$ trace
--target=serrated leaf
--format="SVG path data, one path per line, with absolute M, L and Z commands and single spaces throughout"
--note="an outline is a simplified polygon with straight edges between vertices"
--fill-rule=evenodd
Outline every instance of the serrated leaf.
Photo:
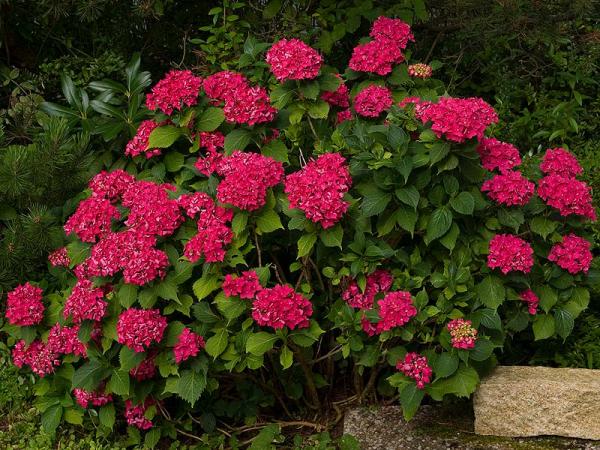
M 227 154 L 231 154 L 235 150 L 244 150 L 251 141 L 251 134 L 247 130 L 241 129 L 235 129 L 225 136 L 224 149 Z
M 121 305 L 125 308 L 131 307 L 135 302 L 137 298 L 138 291 L 138 287 L 135 285 L 128 284 L 124 284 L 118 289 L 117 296 Z
M 41 416 L 41 421 L 42 427 L 46 433 L 53 435 L 57 428 L 60 423 L 63 413 L 63 407 L 60 405 L 53 405 L 44 411 Z
M 565 339 L 570 335 L 574 327 L 574 319 L 572 315 L 568 310 L 564 309 L 557 309 L 554 313 L 556 333 L 561 337 Z
M 224 352 L 228 344 L 228 333 L 226 329 L 220 329 L 216 331 L 215 335 L 210 338 L 206 341 L 205 351 L 214 358 L 216 358 Z
M 555 332 L 555 320 L 553 316 L 546 314 L 538 314 L 534 320 L 533 325 L 533 329 L 535 340 L 541 340 L 549 338 L 553 336 Z
M 280 365 L 281 363 L 283 369 L 287 369 L 292 366 L 293 360 L 293 352 L 286 346 L 285 346 L 281 349 L 280 356 Z
M 191 370 L 183 370 L 177 383 L 177 393 L 181 398 L 189 403 L 193 407 L 196 402 L 200 397 L 205 388 L 207 383 L 205 372 L 198 372 Z
M 284 163 L 289 163 L 288 155 L 289 151 L 284 142 L 278 139 L 276 139 L 271 141 L 267 144 L 261 147 L 261 154 L 265 156 L 270 157 L 277 161 Z
M 396 221 L 399 226 L 405 230 L 411 233 L 411 236 L 414 232 L 415 226 L 418 219 L 418 215 L 415 211 L 405 207 L 400 207 L 396 214 Z
M 395 192 L 396 197 L 402 202 L 416 210 L 420 199 L 420 195 L 417 189 L 413 186 L 397 189 Z
M 558 295 L 549 285 L 544 285 L 536 289 L 536 292 L 539 296 L 540 301 L 539 306 L 544 310 L 547 314 L 558 301 Z
M 320 119 L 326 119 L 328 116 L 330 108 L 330 105 L 326 102 L 320 99 L 317 103 L 311 104 L 308 108 L 308 114 L 311 118 Z
M 531 220 L 530 225 L 531 230 L 535 233 L 541 236 L 545 239 L 549 235 L 554 232 L 557 226 L 557 222 L 551 220 L 543 216 L 536 216 Z
M 129 395 L 130 385 L 130 380 L 128 371 L 122 370 L 117 370 L 113 372 L 107 386 L 108 391 L 116 394 L 125 396 Z
M 280 338 L 276 335 L 265 332 L 258 332 L 250 335 L 246 343 L 246 352 L 258 356 L 262 355 L 272 349 L 274 345 Z
M 120 349 L 119 355 L 119 359 L 121 370 L 128 371 L 136 367 L 144 360 L 145 356 L 144 352 L 137 352 L 125 346 Z
M 457 196 L 450 199 L 450 204 L 454 210 L 461 214 L 466 215 L 472 215 L 474 210 L 474 206 L 475 204 L 473 196 L 468 192 L 460 192 Z
M 211 132 L 217 129 L 221 124 L 224 121 L 225 117 L 222 109 L 215 107 L 208 107 L 200 116 L 197 120 L 196 127 L 198 131 L 205 132 Z
M 172 172 L 177 172 L 183 167 L 184 163 L 184 157 L 181 153 L 175 152 L 170 152 L 165 155 L 164 162 L 167 171 Z
M 67 423 L 75 425 L 82 425 L 83 423 L 83 411 L 74 409 L 73 408 L 69 408 L 69 409 L 64 410 L 63 418 Z
M 220 287 L 219 279 L 216 275 L 212 275 L 206 274 L 194 282 L 192 288 L 194 293 L 198 300 L 202 300 L 212 293 L 212 292 Z
M 299 238 L 298 243 L 298 251 L 297 258 L 303 257 L 309 254 L 317 240 L 317 233 L 310 233 L 308 234 L 304 234 Z
M 99 411 L 99 419 L 101 424 L 105 427 L 112 429 L 114 425 L 115 421 L 115 408 L 112 402 L 108 404 L 101 407 Z
M 451 376 L 458 368 L 459 362 L 458 357 L 447 352 L 439 354 L 434 363 L 433 368 L 434 373 L 437 378 L 445 378 Z
M 490 340 L 483 338 L 478 338 L 475 343 L 475 347 L 470 351 L 469 355 L 471 360 L 478 361 L 484 361 L 490 358 L 493 352 L 494 348 L 494 344 Z
M 109 370 L 99 360 L 90 360 L 77 369 L 73 374 L 72 383 L 72 388 L 80 388 L 89 391 L 95 390 Z
M 430 242 L 441 237 L 447 233 L 451 226 L 453 217 L 451 212 L 448 208 L 442 207 L 434 210 L 429 220 L 427 227 L 426 236 L 426 240 Z
M 337 247 L 342 248 L 343 228 L 339 223 L 334 226 L 323 230 L 320 233 L 320 238 L 324 245 L 328 247 Z
M 150 133 L 148 143 L 148 148 L 152 149 L 155 148 L 165 148 L 169 147 L 184 133 L 182 129 L 171 125 L 164 125 L 156 128 Z
M 488 307 L 494 310 L 503 302 L 506 296 L 506 290 L 501 280 L 497 277 L 489 275 L 488 274 L 476 288 L 480 301 Z
M 256 222 L 258 229 L 261 233 L 269 233 L 274 231 L 278 229 L 282 229 L 283 225 L 279 216 L 273 209 L 269 209 L 264 211 L 257 217 Z
M 400 401 L 402 408 L 404 419 L 408 421 L 414 416 L 418 409 L 424 397 L 424 391 L 417 388 L 415 383 L 411 383 L 406 385 L 400 394 Z
M 375 189 L 370 189 L 363 197 L 362 204 L 362 208 L 363 214 L 367 217 L 369 217 L 377 215 L 384 211 L 392 198 L 392 194 L 388 193 Z

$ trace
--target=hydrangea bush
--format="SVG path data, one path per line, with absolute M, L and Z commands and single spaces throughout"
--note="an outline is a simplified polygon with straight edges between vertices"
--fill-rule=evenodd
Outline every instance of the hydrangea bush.
M 410 64 L 411 27 L 399 20 L 382 17 L 373 22 L 370 38 L 357 46 L 343 75 L 324 64 L 322 55 L 299 39 L 283 39 L 271 46 L 250 40 L 246 46 L 244 74 L 228 71 L 201 77 L 189 71 L 172 70 L 152 88 L 145 105 L 155 114 L 141 124 L 116 167 L 96 175 L 64 227 L 69 243 L 48 256 L 55 281 L 23 284 L 8 295 L 6 314 L 14 364 L 39 376 L 36 388 L 43 426 L 51 431 L 63 420 L 80 424 L 86 415 L 107 433 L 115 423 L 127 423 L 132 440 L 146 429 L 146 445 L 154 444 L 162 434 L 174 437 L 179 423 L 213 429 L 216 417 L 242 418 L 258 414 L 248 403 L 289 414 L 292 406 L 319 409 L 331 401 L 330 394 L 352 396 L 360 402 L 376 390 L 383 395 L 398 395 L 406 417 L 410 419 L 426 396 L 439 401 L 446 395 L 470 396 L 481 374 L 495 365 L 494 355 L 513 334 L 526 333 L 537 340 L 570 334 L 574 320 L 590 302 L 585 284 L 592 257 L 585 224 L 596 218 L 588 185 L 576 179 L 583 170 L 566 149 L 550 149 L 541 157 L 526 156 L 513 145 L 484 135 L 499 118 L 491 106 L 479 98 L 450 98 L 431 76 L 438 64 Z

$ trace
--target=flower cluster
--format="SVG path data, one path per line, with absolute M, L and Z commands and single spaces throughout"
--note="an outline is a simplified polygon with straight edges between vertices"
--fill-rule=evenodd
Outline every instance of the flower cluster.
M 563 148 L 547 149 L 540 166 L 541 171 L 547 174 L 559 175 L 563 177 L 574 177 L 583 173 L 583 169 L 574 155 Z
M 489 253 L 487 261 L 488 267 L 493 268 L 499 268 L 503 274 L 513 271 L 520 271 L 525 273 L 529 273 L 534 263 L 532 246 L 522 239 L 516 236 L 508 234 L 500 234 L 493 237 L 489 244 Z
M 413 304 L 411 296 L 409 292 L 399 291 L 394 292 L 389 292 L 383 299 L 378 302 L 380 321 L 376 325 L 377 334 L 381 334 L 382 332 L 391 330 L 392 328 L 404 325 L 413 317 L 417 314 L 417 310 Z
M 70 264 L 70 259 L 66 247 L 62 247 L 56 250 L 55 250 L 48 255 L 48 259 L 51 265 L 55 267 L 68 267 Z
M 143 352 L 154 342 L 160 342 L 167 325 L 167 319 L 161 315 L 159 309 L 145 310 L 130 308 L 121 313 L 118 319 L 117 326 L 117 332 L 118 342 L 128 347 L 136 352 Z
M 380 16 L 374 21 L 370 31 L 370 36 L 376 40 L 382 41 L 400 48 L 405 49 L 409 41 L 415 42 L 410 26 L 406 23 L 399 19 L 389 18 L 384 16 Z
M 497 169 L 503 172 L 514 168 L 521 164 L 521 158 L 518 149 L 511 144 L 503 142 L 493 138 L 482 138 L 476 150 L 480 155 L 482 166 L 487 170 L 492 171 Z
M 204 256 L 206 262 L 212 262 L 223 261 L 226 252 L 225 247 L 233 240 L 233 233 L 226 223 L 231 222 L 234 211 L 217 206 L 213 200 L 206 193 L 195 193 L 193 194 L 186 194 L 178 199 L 179 204 L 185 209 L 187 214 L 191 217 L 198 215 L 198 220 L 197 225 L 198 233 L 187 242 L 184 249 L 184 254 L 191 262 L 195 262 Z
M 339 124 L 344 122 L 348 120 L 352 120 L 352 113 L 350 109 L 346 109 L 337 113 L 336 118 L 336 123 Z
M 71 294 L 66 301 L 63 311 L 63 316 L 66 318 L 71 317 L 74 324 L 79 324 L 85 320 L 100 321 L 106 313 L 108 304 L 104 299 L 104 292 L 102 288 L 94 288 L 92 281 L 85 279 L 79 279 L 73 289 Z
M 153 87 L 151 93 L 146 96 L 146 105 L 150 110 L 155 111 L 159 109 L 167 115 L 171 115 L 174 110 L 180 110 L 184 105 L 189 107 L 197 103 L 199 91 L 202 86 L 202 79 L 193 75 L 191 71 L 187 70 L 171 70 L 168 74 Z
M 408 65 L 408 73 L 410 77 L 417 78 L 425 79 L 431 77 L 433 72 L 432 67 L 427 64 L 423 63 L 416 63 L 418 64 Z
M 270 104 L 270 100 L 267 91 L 263 88 L 259 86 L 251 86 L 248 81 L 243 75 L 229 71 L 224 71 L 211 75 L 204 80 L 204 91 L 208 97 L 218 102 L 224 102 L 223 111 L 227 121 L 234 123 L 253 125 L 272 121 L 277 111 Z
M 525 206 L 530 200 L 534 193 L 535 185 L 526 178 L 520 172 L 510 170 L 498 175 L 484 182 L 481 188 L 482 192 L 488 192 L 488 196 L 495 201 L 506 206 Z
M 93 196 L 109 200 L 113 203 L 119 201 L 122 196 L 135 181 L 135 178 L 124 170 L 118 169 L 111 172 L 102 171 L 95 176 L 93 178 L 88 185 L 92 192 Z
M 534 315 L 537 313 L 537 309 L 540 301 L 539 297 L 530 288 L 520 293 L 520 299 L 527 303 L 528 309 L 529 314 Z
M 256 272 L 251 270 L 243 272 L 241 276 L 234 277 L 230 274 L 227 274 L 223 283 L 222 288 L 226 296 L 231 297 L 236 296 L 242 299 L 250 299 L 254 298 L 258 292 L 262 290 L 258 275 Z
M 587 273 L 590 267 L 593 257 L 590 250 L 591 246 L 590 242 L 583 238 L 571 233 L 571 234 L 564 236 L 561 242 L 556 244 L 552 247 L 548 257 L 549 260 L 555 262 L 558 266 L 572 274 L 582 272 Z
M 363 293 L 355 279 L 350 280 L 347 287 L 342 293 L 342 298 L 350 307 L 367 310 L 373 307 L 375 296 L 379 293 L 383 293 L 388 292 L 392 285 L 393 281 L 392 275 L 387 271 L 379 269 L 367 276 L 365 289 Z
M 335 91 L 326 91 L 321 95 L 321 99 L 327 102 L 332 106 L 337 106 L 343 108 L 348 108 L 350 104 L 349 101 L 349 92 L 348 88 L 343 81 L 342 81 L 338 87 Z M 339 74 L 335 75 L 341 80 Z
M 224 155 L 218 151 L 224 146 L 224 135 L 218 131 L 213 133 L 203 132 L 200 133 L 200 147 L 206 148 L 206 155 L 200 158 L 196 161 L 195 166 L 199 172 L 207 176 L 207 177 L 214 173 L 222 162 L 224 157 Z
M 264 205 L 266 201 L 267 190 L 281 182 L 284 174 L 283 165 L 272 158 L 255 153 L 248 153 L 237 151 L 230 156 L 226 158 L 217 170 L 218 174 L 224 177 L 217 187 L 217 198 L 222 203 L 230 204 L 244 210 L 251 211 L 258 209 Z
M 178 340 L 173 350 L 176 363 L 179 364 L 191 357 L 195 357 L 201 349 L 205 347 L 205 343 L 203 337 L 195 333 L 188 328 L 184 328 L 178 338 Z
M 125 156 L 135 157 L 142 154 L 148 159 L 161 154 L 161 150 L 157 148 L 152 149 L 148 148 L 149 144 L 149 138 L 152 131 L 160 125 L 152 120 L 143 120 L 139 126 L 134 137 L 127 143 L 125 150 Z
M 352 180 L 345 160 L 339 153 L 328 153 L 320 156 L 315 160 L 310 162 L 298 172 L 288 175 L 285 181 L 285 191 L 288 195 L 290 208 L 301 209 L 309 220 L 315 223 L 320 223 L 323 228 L 328 228 L 337 223 L 348 209 L 349 203 L 343 199 L 345 193 L 349 190 Z
M 146 411 L 150 406 L 154 405 L 154 401 L 148 397 L 142 404 L 135 404 L 129 399 L 125 401 L 125 412 L 124 414 L 128 425 L 133 426 L 141 430 L 146 430 L 151 429 L 153 425 L 152 420 L 148 419 L 145 415 Z
M 269 49 L 266 55 L 266 61 L 269 65 L 272 72 L 278 81 L 312 79 L 317 76 L 323 62 L 323 58 L 317 51 L 298 39 L 281 39 Z
M 105 405 L 113 401 L 112 395 L 101 392 L 95 391 L 89 392 L 82 389 L 77 388 L 73 390 L 73 394 L 77 402 L 82 408 L 87 409 L 91 405 L 97 407 Z
M 410 352 L 405 355 L 404 359 L 397 362 L 396 368 L 405 375 L 415 380 L 418 389 L 423 389 L 426 384 L 430 383 L 433 371 L 429 365 L 426 357 L 415 352 Z
M 459 318 L 450 321 L 447 325 L 447 328 L 450 334 L 452 346 L 455 348 L 464 349 L 470 349 L 474 347 L 477 338 L 478 330 L 472 327 L 472 321 Z
M 75 212 L 67 221 L 64 226 L 64 230 L 66 234 L 75 233 L 84 242 L 96 242 L 97 238 L 101 238 L 107 235 L 111 230 L 112 219 L 118 219 L 120 216 L 118 209 L 108 200 L 101 198 L 92 196 L 80 202 Z
M 8 293 L 7 300 L 7 306 L 5 315 L 10 324 L 20 326 L 29 326 L 38 324 L 42 321 L 44 313 L 44 306 L 42 302 L 42 289 L 32 285 L 27 281 L 25 284 L 17 286 L 14 290 Z
M 157 368 L 155 360 L 156 354 L 151 354 L 143 360 L 135 367 L 130 370 L 129 374 L 138 381 L 142 381 L 151 379 L 155 377 Z
M 83 357 L 87 357 L 87 347 L 79 339 L 78 335 L 79 331 L 79 326 L 74 326 L 70 327 L 61 325 L 57 323 L 50 330 L 47 341 L 47 347 L 48 351 L 56 355 L 74 355 Z
M 312 304 L 309 300 L 300 294 L 296 293 L 293 288 L 287 285 L 276 285 L 276 286 L 259 291 L 252 305 L 252 316 L 258 325 L 263 326 L 269 326 L 275 329 L 281 329 L 286 326 L 291 330 L 298 328 L 304 328 L 309 326 L 309 319 L 313 312 Z
M 444 137 L 449 140 L 460 143 L 472 138 L 482 138 L 486 129 L 489 125 L 498 121 L 498 116 L 492 107 L 482 99 L 478 98 L 463 98 L 441 97 L 437 103 L 430 103 L 427 107 L 420 110 L 418 117 L 423 123 L 432 122 L 431 128 L 435 133 L 438 138 Z
M 372 85 L 363 89 L 355 96 L 353 104 L 356 112 L 360 115 L 366 117 L 377 117 L 384 111 L 388 109 L 392 106 L 393 102 L 391 91 L 383 86 Z
M 12 351 L 12 358 L 14 365 L 20 368 L 26 365 L 29 366 L 33 373 L 43 378 L 45 376 L 54 372 L 56 367 L 60 365 L 60 361 L 57 354 L 51 351 L 44 343 L 39 340 L 35 340 L 28 345 L 24 340 L 20 340 L 15 346 Z
M 569 177 L 564 177 L 560 175 L 551 174 L 544 177 L 539 181 L 538 188 L 538 195 L 550 206 L 559 210 L 560 215 L 565 216 L 573 214 L 583 216 L 595 221 L 596 219 L 596 213 L 592 203 L 592 198 L 590 188 L 585 182 Z

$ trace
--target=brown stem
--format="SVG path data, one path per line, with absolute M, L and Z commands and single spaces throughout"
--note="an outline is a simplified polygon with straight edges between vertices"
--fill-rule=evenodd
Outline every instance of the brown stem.
M 364 389 L 360 395 L 359 399 L 359 403 L 362 403 L 364 399 L 374 387 L 380 370 L 380 367 L 374 367 L 371 371 L 371 373 L 368 381 L 367 384 Z
M 312 404 L 311 407 L 313 409 L 320 409 L 321 404 L 318 392 L 315 383 L 312 371 L 309 365 L 304 357 L 300 348 L 293 344 L 288 343 L 292 349 L 296 358 L 300 364 L 306 379 L 306 384 L 308 389 L 308 393 Z

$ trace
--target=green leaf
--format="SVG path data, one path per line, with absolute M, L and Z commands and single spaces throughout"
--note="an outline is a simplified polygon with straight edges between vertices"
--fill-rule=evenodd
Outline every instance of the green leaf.
M 59 404 L 50 407 L 43 412 L 41 416 L 41 421 L 42 427 L 46 433 L 50 434 L 54 434 L 57 428 L 60 423 L 63 413 L 63 407 Z
M 258 356 L 262 355 L 272 349 L 274 345 L 280 338 L 276 335 L 265 332 L 259 332 L 250 335 L 246 343 L 246 352 Z
M 535 340 L 541 340 L 549 338 L 553 336 L 555 331 L 555 320 L 553 316 L 546 314 L 538 314 L 535 319 L 533 323 L 533 329 Z
M 332 227 L 325 229 L 320 232 L 320 236 L 321 240 L 325 246 L 330 247 L 337 247 L 342 248 L 343 228 L 339 223 Z
M 319 93 L 319 84 L 315 79 L 310 81 L 303 81 L 300 86 L 300 91 L 305 98 L 313 100 L 317 98 Z
M 495 309 L 489 308 L 484 308 L 477 311 L 476 314 L 478 314 L 480 318 L 480 323 L 484 326 L 490 329 L 501 330 L 502 326 L 500 317 L 498 313 Z
M 142 352 L 136 352 L 129 348 L 123 345 L 119 353 L 119 359 L 121 370 L 128 371 L 133 368 L 138 366 L 145 358 L 145 354 Z
M 235 319 L 241 315 L 246 311 L 247 303 L 242 300 L 238 298 L 230 297 L 225 296 L 222 292 L 216 296 L 215 301 L 217 307 L 226 319 L 231 320 Z
M 556 292 L 548 285 L 544 285 L 536 289 L 536 292 L 539 296 L 540 300 L 539 305 L 543 309 L 547 314 L 558 301 L 558 296 Z
M 530 227 L 533 232 L 541 236 L 545 239 L 549 235 L 554 232 L 557 226 L 557 222 L 551 220 L 546 217 L 540 215 L 533 218 L 530 223 Z
M 153 448 L 157 445 L 159 441 L 161 436 L 161 432 L 160 428 L 153 428 L 146 432 L 146 433 L 144 437 L 144 448 L 148 448 L 152 449 Z
M 461 214 L 466 215 L 472 215 L 474 210 L 474 206 L 475 204 L 473 196 L 468 192 L 462 192 L 456 196 L 450 199 L 450 204 L 454 210 Z
M 135 302 L 137 298 L 138 291 L 138 287 L 135 285 L 128 284 L 124 284 L 118 289 L 117 296 L 121 305 L 125 308 L 131 307 Z
M 308 113 L 311 118 L 320 119 L 327 119 L 330 107 L 330 105 L 326 101 L 320 100 L 317 103 L 311 104 L 308 108 Z
M 285 85 L 279 85 L 273 89 L 270 95 L 272 105 L 278 109 L 282 109 L 286 107 L 293 99 L 295 94 L 293 88 L 289 87 Z
M 197 121 L 196 127 L 198 131 L 205 132 L 211 132 L 217 129 L 221 124 L 225 118 L 224 114 L 221 108 L 213 107 L 208 107 L 200 116 Z
M 263 14 L 262 14 L 264 19 L 269 20 L 275 17 L 281 8 L 282 4 L 281 0 L 271 0 L 265 7 L 263 10 Z
M 303 257 L 309 254 L 315 243 L 317 239 L 317 233 L 310 233 L 308 234 L 304 234 L 299 238 L 298 243 L 298 251 L 297 258 Z
M 177 393 L 181 398 L 189 403 L 193 407 L 196 402 L 200 397 L 202 393 L 205 389 L 207 384 L 206 376 L 204 372 L 198 372 L 191 370 L 183 370 L 177 383 Z
M 285 346 L 281 349 L 280 356 L 280 365 L 281 363 L 283 369 L 287 369 L 292 366 L 293 360 L 293 352 L 286 346 Z
M 381 191 L 375 188 L 370 190 L 363 196 L 362 205 L 362 210 L 364 215 L 368 217 L 374 216 L 379 214 L 385 210 L 392 198 L 392 194 Z
M 165 148 L 169 147 L 184 133 L 182 129 L 171 125 L 166 125 L 155 128 L 150 134 L 147 148 Z
M 404 207 L 400 207 L 395 214 L 396 216 L 396 221 L 399 226 L 412 234 L 414 233 L 415 226 L 418 219 L 418 216 L 416 212 L 408 208 Z
M 256 219 L 256 223 L 258 230 L 262 233 L 269 233 L 274 231 L 278 229 L 282 229 L 283 225 L 279 216 L 273 209 L 267 209 L 260 214 Z
M 216 334 L 207 340 L 205 348 L 206 352 L 215 359 L 224 352 L 228 344 L 228 333 L 226 329 L 223 328 L 216 331 Z
M 478 338 L 476 341 L 475 346 L 469 353 L 470 358 L 475 361 L 484 361 L 488 359 L 492 355 L 494 348 L 494 344 L 490 340 L 483 338 Z
M 441 237 L 447 233 L 451 226 L 453 217 L 452 213 L 449 209 L 445 207 L 435 209 L 429 220 L 425 237 L 428 243 L 432 241 Z
M 568 310 L 564 309 L 557 309 L 554 313 L 556 333 L 561 337 L 565 339 L 570 335 L 574 327 L 574 319 L 572 315 Z
M 212 292 L 220 287 L 219 278 L 215 275 L 206 274 L 194 282 L 192 289 L 198 300 L 202 300 L 212 293 Z
M 125 370 L 115 370 L 106 386 L 108 391 L 116 394 L 125 396 L 129 395 L 130 387 L 130 381 L 129 372 Z
M 284 163 L 289 163 L 288 154 L 288 149 L 283 141 L 276 139 L 271 141 L 267 144 L 261 148 L 261 154 L 265 156 L 270 157 L 277 161 Z
M 480 301 L 486 306 L 494 310 L 503 302 L 506 296 L 506 291 L 501 279 L 495 276 L 487 275 L 483 280 L 476 288 Z
M 225 136 L 224 149 L 227 154 L 231 154 L 235 150 L 244 150 L 251 141 L 251 134 L 247 130 L 241 129 L 235 129 Z
M 573 292 L 569 301 L 565 304 L 565 309 L 569 311 L 574 318 L 576 317 L 583 311 L 588 307 L 590 299 L 590 294 L 588 290 L 584 288 L 578 287 L 573 289 Z
M 183 167 L 184 163 L 184 157 L 181 153 L 175 152 L 170 152 L 165 155 L 164 162 L 167 171 L 172 172 L 177 172 Z
M 411 187 L 401 188 L 396 190 L 395 193 L 396 197 L 402 202 L 416 210 L 419 202 L 420 196 L 419 191 L 413 186 L 409 186 Z
M 75 425 L 82 425 L 83 423 L 83 411 L 71 408 L 64 410 L 63 418 L 67 423 Z
M 454 373 L 458 368 L 459 362 L 458 357 L 447 352 L 443 352 L 437 357 L 433 366 L 433 370 L 437 378 L 444 378 L 448 377 Z
M 429 392 L 433 399 L 439 401 L 447 394 L 453 394 L 460 397 L 469 397 L 475 390 L 479 381 L 479 377 L 476 371 L 471 367 L 461 366 L 454 375 L 449 378 L 442 379 L 435 382 L 425 389 Z
M 415 383 L 411 383 L 406 385 L 400 394 L 400 401 L 402 408 L 404 419 L 408 421 L 414 416 L 418 409 L 424 397 L 424 391 L 417 388 Z
M 114 425 L 115 421 L 115 408 L 112 402 L 108 404 L 101 407 L 99 411 L 99 419 L 101 424 L 107 428 L 112 429 Z
M 89 391 L 95 390 L 102 380 L 107 374 L 109 371 L 99 360 L 90 360 L 77 369 L 73 374 L 72 383 L 72 388 L 80 388 Z
M 449 250 L 451 251 L 454 249 L 457 240 L 460 233 L 460 229 L 456 223 L 453 223 L 449 231 L 441 238 L 439 240 L 440 243 Z

